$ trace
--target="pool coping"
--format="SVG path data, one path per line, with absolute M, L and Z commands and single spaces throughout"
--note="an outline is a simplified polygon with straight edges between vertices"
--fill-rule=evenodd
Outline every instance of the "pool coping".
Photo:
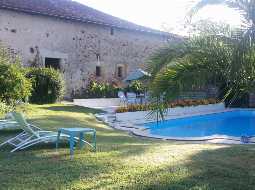
M 133 122 L 135 123 L 130 122 L 129 124 L 114 120 L 112 121 L 105 121 L 107 124 L 116 129 L 130 132 L 131 134 L 139 137 L 143 137 L 157 139 L 173 141 L 199 141 L 212 143 L 229 144 L 245 144 L 241 141 L 241 137 L 230 136 L 226 135 L 215 135 L 200 137 L 176 137 L 166 136 L 156 135 L 150 134 L 150 132 L 149 128 L 147 128 L 143 127 L 143 124 L 153 122 L 155 122 L 155 120 L 144 121 L 143 123 L 139 122 L 137 123 Z M 235 111 L 242 111 L 246 110 L 248 111 L 250 110 L 255 111 L 255 109 L 251 108 L 227 108 L 223 110 L 222 110 L 190 114 L 176 115 L 170 116 L 172 117 L 167 118 L 167 120 L 178 119 L 190 117 L 207 115 L 223 113 Z M 251 144 L 255 143 L 255 140 L 249 143 L 244 143 L 246 144 Z

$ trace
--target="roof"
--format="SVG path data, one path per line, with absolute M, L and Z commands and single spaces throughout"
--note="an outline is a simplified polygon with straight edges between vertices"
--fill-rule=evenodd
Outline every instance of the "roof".
M 35 14 L 54 17 L 70 20 L 88 23 L 92 23 L 102 25 L 113 27 L 121 28 L 125 29 L 151 33 L 161 35 L 176 37 L 179 37 L 176 35 L 142 26 L 133 23 L 116 17 L 110 15 L 94 9 L 87 6 L 71 0 L 0 0 L 0 9 L 6 9 L 10 10 L 23 12 L 31 14 Z

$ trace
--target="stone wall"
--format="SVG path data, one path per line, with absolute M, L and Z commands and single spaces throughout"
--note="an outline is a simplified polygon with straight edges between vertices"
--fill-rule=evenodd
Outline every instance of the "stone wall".
M 101 67 L 102 75 L 100 78 L 106 80 L 116 78 L 116 69 L 117 65 L 124 65 L 127 73 L 140 67 L 143 68 L 148 57 L 157 49 L 164 46 L 169 43 L 169 39 L 163 36 L 148 33 L 108 27 L 100 25 L 75 22 L 49 17 L 36 15 L 31 15 L 23 13 L 4 10 L 0 10 L 0 40 L 7 45 L 19 52 L 21 56 L 23 65 L 28 66 L 35 65 L 43 67 L 45 64 L 45 58 L 60 58 L 61 72 L 63 72 L 67 87 L 66 92 L 67 96 L 70 96 L 71 92 L 86 86 L 89 77 L 95 73 L 97 65 Z

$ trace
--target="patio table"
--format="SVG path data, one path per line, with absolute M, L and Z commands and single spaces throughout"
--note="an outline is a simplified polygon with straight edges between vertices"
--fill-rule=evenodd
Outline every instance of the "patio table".
M 92 145 L 95 151 L 96 149 L 96 131 L 95 129 L 87 128 L 61 128 L 59 129 L 58 130 L 58 134 L 56 144 L 56 149 L 58 149 L 58 147 L 60 136 L 61 133 L 71 136 L 69 137 L 70 149 L 70 154 L 72 159 L 73 157 L 74 151 L 75 137 L 79 137 L 79 144 L 81 149 L 84 145 L 84 142 L 81 140 L 83 140 L 86 133 L 92 133 L 93 137 L 93 141 Z

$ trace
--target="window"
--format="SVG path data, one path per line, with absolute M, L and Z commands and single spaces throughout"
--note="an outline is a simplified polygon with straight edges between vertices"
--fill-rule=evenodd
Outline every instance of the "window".
M 98 52 L 96 55 L 97 62 L 100 62 L 100 54 Z
M 111 35 L 114 35 L 114 29 L 115 28 L 111 27 L 110 32 Z
M 100 66 L 96 66 L 96 76 L 99 77 L 101 76 L 101 67 Z
M 122 78 L 126 77 L 127 73 L 127 65 L 125 64 L 117 64 L 115 70 L 115 77 L 119 78 L 120 79 L 124 79 Z
M 123 76 L 123 66 L 118 66 L 117 69 L 117 76 L 120 78 L 124 77 Z
M 45 58 L 45 67 L 48 68 L 52 68 L 58 70 L 60 70 L 60 59 L 58 58 Z

